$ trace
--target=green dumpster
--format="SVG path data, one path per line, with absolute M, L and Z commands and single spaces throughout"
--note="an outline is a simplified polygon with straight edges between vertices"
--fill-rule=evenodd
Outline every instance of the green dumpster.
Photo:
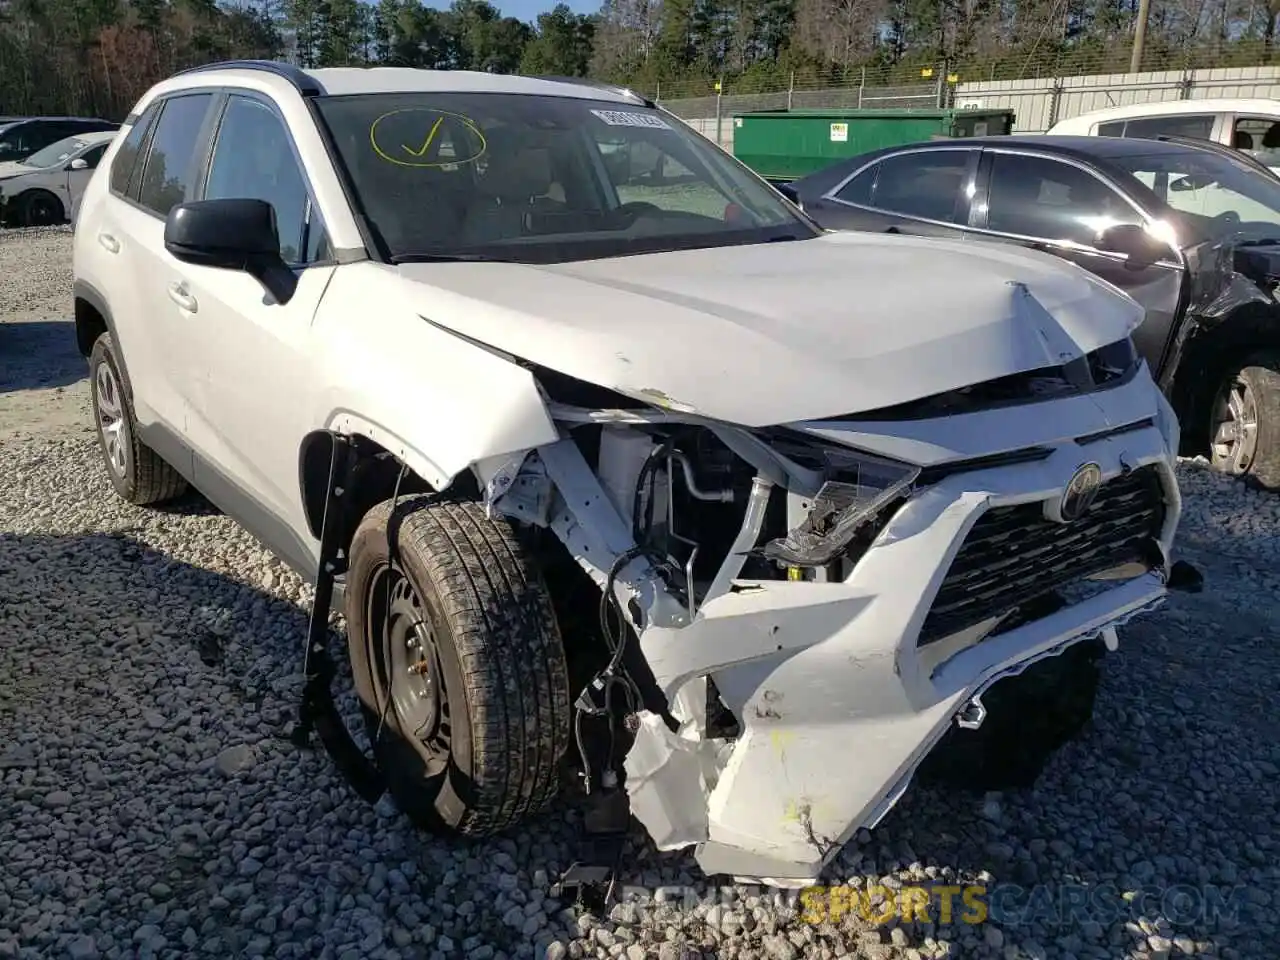
M 763 111 L 733 116 L 733 155 L 768 180 L 784 182 L 808 175 L 841 160 L 875 149 L 931 139 L 1010 134 L 1015 112 L 1008 110 L 946 108 L 942 109 L 874 109 Z

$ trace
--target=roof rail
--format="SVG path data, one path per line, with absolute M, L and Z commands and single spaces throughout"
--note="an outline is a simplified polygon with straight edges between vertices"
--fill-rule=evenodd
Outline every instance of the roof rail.
M 551 75 L 536 75 L 529 78 L 532 79 L 586 86 L 627 96 L 648 106 L 653 106 L 651 101 L 627 87 L 595 80 L 589 78 Z
M 189 68 L 178 72 L 176 76 L 208 71 L 237 69 L 262 71 L 278 76 L 290 82 L 303 97 L 322 96 L 325 91 L 321 85 L 315 78 L 299 68 L 290 64 L 276 61 L 245 59 L 215 62 Z

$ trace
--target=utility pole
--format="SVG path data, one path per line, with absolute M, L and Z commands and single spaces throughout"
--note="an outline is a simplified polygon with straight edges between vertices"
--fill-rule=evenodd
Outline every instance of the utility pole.
M 1146 27 L 1150 8 L 1150 0 L 1139 0 L 1139 6 L 1136 21 L 1134 38 L 1131 57 L 1130 72 L 1135 73 L 1139 71 L 1144 47 Z

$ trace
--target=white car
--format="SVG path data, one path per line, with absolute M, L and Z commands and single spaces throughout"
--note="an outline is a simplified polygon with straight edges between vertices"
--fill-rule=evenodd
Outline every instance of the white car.
M 1152 138 L 1164 135 L 1190 137 L 1209 140 L 1249 153 L 1274 171 L 1280 172 L 1280 100 L 1264 99 L 1223 99 L 1181 100 L 1134 104 L 1094 111 L 1060 121 L 1046 132 L 1051 135 L 1087 135 Z
M 149 505 L 194 486 L 316 585 L 303 714 L 367 798 L 388 790 L 417 823 L 475 837 L 512 826 L 557 794 L 562 759 L 580 764 L 593 797 L 625 801 L 661 849 L 693 846 L 704 870 L 785 885 L 809 883 L 855 831 L 880 820 L 933 748 L 961 751 L 984 736 L 985 690 L 1039 662 L 1084 664 L 1013 723 L 1031 750 L 1045 721 L 1096 678 L 1091 658 L 1115 644 L 1117 626 L 1165 598 L 1180 501 L 1174 472 L 1179 426 L 1130 341 L 1143 310 L 1115 287 L 1056 257 L 1000 245 L 822 231 L 758 177 L 676 118 L 624 89 L 481 73 L 392 68 L 299 70 L 279 64 L 229 63 L 178 74 L 144 94 L 87 190 L 74 238 L 75 312 L 107 472 L 120 497 Z M 374 757 L 360 759 L 328 699 L 327 615 L 342 597 L 350 656 Z M 639 176 L 605 157 L 600 144 L 647 154 Z
M 21 226 L 36 226 L 62 223 L 74 218 L 74 213 L 86 186 L 117 132 L 113 130 L 87 132 L 65 138 L 33 154 L 25 160 L 0 164 L 0 221 Z

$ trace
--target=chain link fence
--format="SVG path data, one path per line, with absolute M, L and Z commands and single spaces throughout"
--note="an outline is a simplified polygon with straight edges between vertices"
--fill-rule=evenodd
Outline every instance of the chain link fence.
M 1012 109 L 1015 113 L 1015 132 L 1043 132 L 1056 121 L 1104 107 L 1161 100 L 1236 97 L 1280 98 L 1280 51 L 1254 42 L 1212 50 L 1153 51 L 1142 59 L 1143 73 L 1128 73 L 1129 50 L 991 60 L 954 65 L 901 64 L 820 74 L 795 72 L 784 77 L 748 77 L 712 81 L 700 79 L 658 83 L 645 92 L 707 136 L 731 151 L 735 115 L 765 110 L 958 107 Z

